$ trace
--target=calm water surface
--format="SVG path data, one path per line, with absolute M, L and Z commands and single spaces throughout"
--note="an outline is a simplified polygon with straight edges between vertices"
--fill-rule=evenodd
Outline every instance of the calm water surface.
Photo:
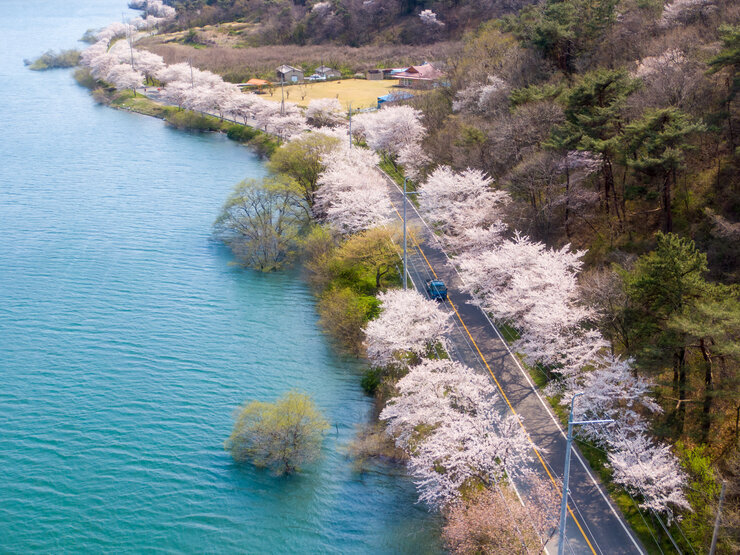
M 94 105 L 86 91 L 76 87 L 68 71 L 37 73 L 26 70 L 21 61 L 51 48 L 73 47 L 84 31 L 120 18 L 125 0 L 1 0 L 0 5 L 0 163 L 0 552 L 162 552 L 225 553 L 244 552 L 427 553 L 440 551 L 435 538 L 437 522 L 415 503 L 413 483 L 384 466 L 362 476 L 354 473 L 344 451 L 357 425 L 368 418 L 370 403 L 358 387 L 358 364 L 336 357 L 318 330 L 312 296 L 295 275 L 257 275 L 232 266 L 230 253 L 210 239 L 210 225 L 234 182 L 264 174 L 263 165 L 247 151 L 219 136 L 192 135 L 171 130 L 159 121 Z M 269 400 L 292 387 L 311 391 L 333 425 L 320 462 L 300 476 L 283 479 L 232 462 L 221 446 L 231 427 L 231 412 L 248 397 Z

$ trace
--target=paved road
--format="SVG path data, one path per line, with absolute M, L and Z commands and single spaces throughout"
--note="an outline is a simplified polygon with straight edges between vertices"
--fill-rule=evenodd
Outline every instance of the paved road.
M 454 314 L 455 328 L 449 339 L 451 355 L 472 368 L 490 375 L 501 392 L 500 411 L 516 412 L 536 447 L 533 451 L 533 468 L 544 480 L 559 484 L 562 479 L 566 445 L 565 435 L 547 403 L 539 394 L 529 378 L 507 346 L 495 326 L 480 309 L 470 304 L 470 296 L 461 292 L 461 279 L 449 261 L 439 242 L 423 221 L 410 202 L 407 209 L 407 222 L 419 230 L 409 235 L 409 273 L 416 287 L 421 288 L 427 278 L 441 277 L 448 286 L 449 302 L 445 303 L 446 308 Z M 623 554 L 646 553 L 644 548 L 619 513 L 577 449 L 574 449 L 571 465 L 569 511 L 566 533 L 568 538 L 566 553 L 581 554 Z M 388 179 L 393 203 L 398 213 L 402 212 L 403 194 L 393 181 Z M 553 534 L 546 547 L 549 553 L 557 553 L 557 532 Z M 516 484 L 517 488 L 526 488 L 526 484 Z

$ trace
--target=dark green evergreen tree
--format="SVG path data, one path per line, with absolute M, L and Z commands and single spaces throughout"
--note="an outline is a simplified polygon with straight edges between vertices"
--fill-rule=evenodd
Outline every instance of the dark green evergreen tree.
M 693 148 L 688 140 L 690 135 L 705 130 L 703 125 L 692 122 L 688 115 L 675 108 L 667 108 L 648 111 L 641 119 L 626 126 L 625 130 L 624 147 L 626 155 L 625 160 L 628 166 L 647 177 L 649 181 L 658 184 L 660 194 L 663 217 L 663 231 L 671 232 L 673 228 L 672 204 L 672 191 L 676 182 L 677 172 L 684 168 L 685 152 Z
M 613 165 L 619 151 L 624 125 L 623 107 L 626 99 L 637 87 L 639 82 L 629 77 L 625 71 L 599 70 L 587 74 L 572 88 L 565 94 L 565 124 L 554 128 L 551 143 L 565 149 L 573 147 L 599 154 L 602 159 L 601 173 L 603 185 L 602 204 L 606 213 L 611 214 L 610 202 L 619 221 L 624 216 L 620 211 L 621 203 L 614 185 L 614 174 Z
M 658 233 L 656 250 L 640 257 L 633 271 L 624 274 L 627 294 L 635 307 L 631 316 L 631 325 L 634 330 L 635 344 L 635 354 L 643 366 L 661 372 L 669 360 L 673 373 L 672 387 L 676 408 L 673 415 L 678 433 L 682 433 L 687 399 L 687 353 L 690 337 L 680 326 L 670 325 L 678 317 L 683 315 L 698 302 L 706 298 L 709 287 L 704 278 L 707 268 L 706 255 L 697 250 L 694 242 L 671 233 L 667 234 Z

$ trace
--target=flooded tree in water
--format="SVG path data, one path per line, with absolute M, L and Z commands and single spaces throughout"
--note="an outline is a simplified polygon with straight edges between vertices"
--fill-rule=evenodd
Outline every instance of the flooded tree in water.
M 238 184 L 226 202 L 215 224 L 216 235 L 228 245 L 240 261 L 248 267 L 262 271 L 272 271 L 280 269 L 291 262 L 294 256 L 301 231 L 307 224 L 309 219 L 309 211 L 305 202 L 290 185 L 278 179 L 269 178 L 262 181 L 246 180 Z
M 294 473 L 301 470 L 302 466 L 318 458 L 324 434 L 329 425 L 308 395 L 295 392 L 289 392 L 273 403 L 254 401 L 248 402 L 236 413 L 236 421 L 232 433 L 225 443 L 225 447 L 238 462 L 249 461 L 257 466 L 269 468 L 278 475 Z

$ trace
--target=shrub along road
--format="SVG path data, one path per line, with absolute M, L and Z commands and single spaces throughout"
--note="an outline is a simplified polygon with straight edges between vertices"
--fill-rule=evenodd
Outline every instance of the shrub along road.
M 452 357 L 479 371 L 489 374 L 496 384 L 501 397 L 499 409 L 516 413 L 533 443 L 532 468 L 539 476 L 560 490 L 563 473 L 566 447 L 566 435 L 545 400 L 540 396 L 530 378 L 510 350 L 495 326 L 480 308 L 470 304 L 471 298 L 460 290 L 461 280 L 439 242 L 410 202 L 407 208 L 407 223 L 415 231 L 409 234 L 408 243 L 409 273 L 415 287 L 424 293 L 424 280 L 434 277 L 442 278 L 447 285 L 449 299 L 445 306 L 453 315 L 455 329 L 449 338 L 449 350 Z M 566 530 L 567 538 L 566 553 L 621 554 L 646 553 L 642 545 L 612 502 L 580 453 L 575 447 L 571 463 L 569 511 Z M 401 219 L 403 194 L 392 179 L 387 177 L 394 208 Z M 549 553 L 557 553 L 557 529 L 546 546 Z M 526 483 L 516 483 L 517 489 L 527 488 Z

